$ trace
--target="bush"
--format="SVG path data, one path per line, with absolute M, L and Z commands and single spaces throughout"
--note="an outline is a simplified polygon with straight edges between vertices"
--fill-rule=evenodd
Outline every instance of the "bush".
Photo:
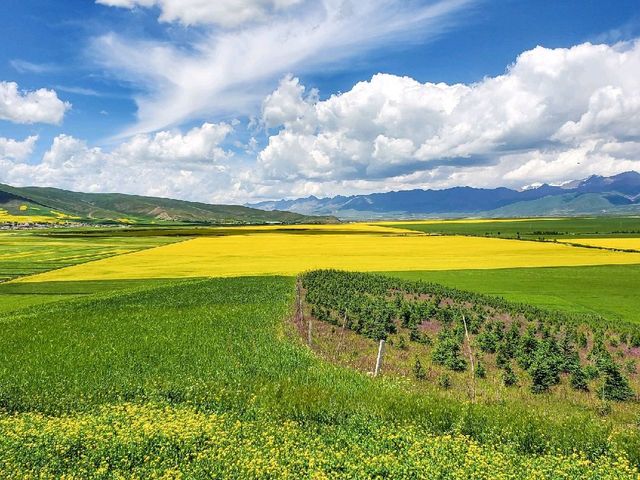
M 548 340 L 540 343 L 535 355 L 533 362 L 529 369 L 532 381 L 531 389 L 533 393 L 542 393 L 548 391 L 550 387 L 559 383 L 560 379 L 560 369 L 558 357 Z
M 597 367 L 593 365 L 588 365 L 584 367 L 583 371 L 585 375 L 587 380 L 593 380 L 599 377 L 600 373 Z
M 572 370 L 570 378 L 570 383 L 571 387 L 575 390 L 582 391 L 589 391 L 587 380 L 587 376 L 584 371 L 579 365 Z
M 600 397 L 605 400 L 624 401 L 631 400 L 635 395 L 629 384 L 628 380 L 623 376 L 617 364 L 608 356 L 601 356 L 598 362 L 598 367 L 604 379 L 604 381 L 598 392 Z
M 507 387 L 515 386 L 518 382 L 518 378 L 514 372 L 510 364 L 507 364 L 504 369 L 502 379 L 503 377 L 503 384 Z
M 422 365 L 419 359 L 416 358 L 415 365 L 414 363 L 413 371 L 414 375 L 417 380 L 422 380 L 426 379 L 427 375 L 426 371 Z
M 442 373 L 438 378 L 438 384 L 441 388 L 446 389 L 447 389 L 451 388 L 452 384 L 452 382 L 451 377 L 446 373 Z
M 443 329 L 438 336 L 438 340 L 434 347 L 432 354 L 433 361 L 437 364 L 444 366 L 454 371 L 464 371 L 467 367 L 467 362 L 460 353 L 461 348 L 460 341 L 453 332 L 447 329 Z

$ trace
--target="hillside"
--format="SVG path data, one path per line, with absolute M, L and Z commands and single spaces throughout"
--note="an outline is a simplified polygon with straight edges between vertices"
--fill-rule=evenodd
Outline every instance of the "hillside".
M 35 187 L 18 188 L 0 184 L 0 220 L 33 223 L 41 222 L 45 223 L 66 221 L 97 223 L 146 224 L 152 223 L 189 224 L 253 224 L 276 223 L 334 223 L 336 218 L 326 217 L 313 217 L 291 212 L 276 211 L 265 211 L 237 205 L 216 205 L 163 198 L 121 194 L 117 193 L 81 193 L 53 188 Z
M 640 172 L 627 172 L 610 177 L 593 176 L 581 181 L 576 181 L 560 186 L 544 185 L 524 190 L 515 190 L 507 188 L 484 189 L 468 187 L 458 187 L 441 190 L 415 190 L 326 198 L 309 197 L 300 199 L 256 203 L 248 206 L 269 210 L 285 210 L 302 214 L 333 215 L 345 219 L 452 217 L 474 216 L 487 217 L 554 216 L 564 215 L 629 214 L 640 212 Z

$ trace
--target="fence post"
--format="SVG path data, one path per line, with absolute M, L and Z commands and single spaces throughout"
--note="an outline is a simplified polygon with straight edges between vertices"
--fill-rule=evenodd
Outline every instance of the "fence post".
M 384 352 L 385 340 L 380 340 L 377 358 L 374 374 L 374 377 L 377 377 L 382 367 Z
M 475 404 L 476 391 L 475 384 L 475 368 L 473 356 L 473 352 L 471 346 L 471 341 L 467 327 L 466 319 L 464 315 L 461 316 L 463 321 L 466 340 L 469 356 L 471 367 L 471 386 L 472 390 L 471 394 L 472 400 Z

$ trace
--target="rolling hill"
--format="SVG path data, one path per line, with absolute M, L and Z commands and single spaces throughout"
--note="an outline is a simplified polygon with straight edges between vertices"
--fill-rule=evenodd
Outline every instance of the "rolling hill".
M 134 224 L 160 223 L 165 224 L 254 224 L 277 223 L 333 223 L 337 219 L 330 217 L 314 217 L 296 213 L 275 210 L 267 211 L 236 205 L 216 205 L 162 198 L 112 193 L 83 193 L 44 187 L 25 187 L 19 188 L 0 184 L 0 222 L 5 221 L 36 223 L 60 222 Z
M 640 213 L 640 172 L 627 172 L 609 177 L 594 176 L 560 186 L 545 185 L 523 190 L 515 190 L 507 188 L 484 189 L 468 187 L 458 187 L 441 190 L 413 190 L 350 196 L 338 196 L 330 198 L 319 198 L 312 196 L 306 198 L 256 203 L 247 206 L 268 210 L 284 210 L 303 214 L 332 215 L 345 219 L 452 217 L 474 216 L 483 217 L 503 217 L 626 214 Z

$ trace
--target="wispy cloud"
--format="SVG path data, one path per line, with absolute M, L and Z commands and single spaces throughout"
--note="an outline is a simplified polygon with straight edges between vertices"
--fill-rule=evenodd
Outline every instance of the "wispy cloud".
M 232 113 L 236 115 L 254 113 L 264 97 L 286 72 L 303 73 L 331 64 L 335 65 L 367 50 L 417 38 L 427 42 L 451 28 L 457 16 L 478 0 L 401 1 L 395 0 L 371 0 L 364 2 L 345 0 L 324 0 L 319 2 L 308 2 L 301 8 L 229 30 L 212 27 L 198 30 L 189 48 L 155 40 L 127 38 L 113 32 L 94 40 L 91 51 L 96 61 L 117 77 L 128 81 L 143 92 L 135 98 L 138 108 L 138 122 L 123 132 L 121 136 L 154 131 L 195 119 Z
M 37 74 L 50 73 L 55 71 L 59 69 L 57 65 L 45 63 L 35 63 L 20 59 L 12 59 L 9 63 L 13 69 L 20 73 L 33 73 Z
M 56 85 L 54 88 L 59 91 L 80 95 L 87 96 L 91 96 L 98 97 L 107 96 L 103 93 L 90 88 L 71 86 L 60 85 Z

